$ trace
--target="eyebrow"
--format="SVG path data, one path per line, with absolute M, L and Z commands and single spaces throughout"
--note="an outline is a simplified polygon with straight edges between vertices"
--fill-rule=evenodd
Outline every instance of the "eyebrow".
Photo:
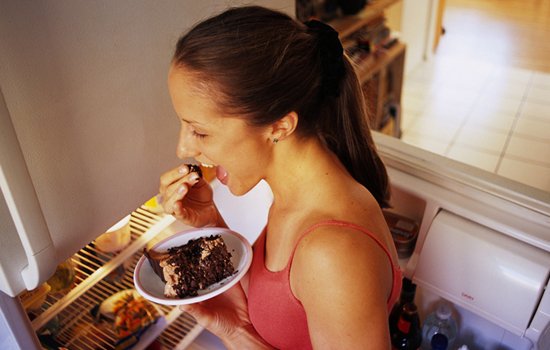
M 189 124 L 194 124 L 198 125 L 205 126 L 205 124 L 194 120 L 184 119 L 186 118 L 179 118 L 183 121 Z

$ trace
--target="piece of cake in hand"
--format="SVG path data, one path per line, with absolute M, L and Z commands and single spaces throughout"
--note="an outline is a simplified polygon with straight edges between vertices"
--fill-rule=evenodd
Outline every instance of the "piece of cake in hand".
M 194 239 L 181 246 L 169 248 L 167 252 L 158 252 L 151 250 L 144 252 L 156 274 L 166 283 L 164 291 L 164 296 L 172 298 L 182 298 L 196 296 L 198 295 L 198 291 L 206 288 L 232 275 L 236 272 L 231 260 L 231 254 L 220 235 L 210 235 L 212 236 Z

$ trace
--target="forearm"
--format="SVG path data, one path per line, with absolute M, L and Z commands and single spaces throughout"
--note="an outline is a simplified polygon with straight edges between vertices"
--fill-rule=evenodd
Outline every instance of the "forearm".
M 275 348 L 266 343 L 256 331 L 252 325 L 248 325 L 240 329 L 233 334 L 230 338 L 226 339 L 221 339 L 228 350 L 253 349 L 263 350 L 274 349 Z

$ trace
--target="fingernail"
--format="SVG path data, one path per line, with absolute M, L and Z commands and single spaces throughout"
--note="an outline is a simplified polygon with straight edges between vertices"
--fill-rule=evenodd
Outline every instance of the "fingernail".
M 197 181 L 199 179 L 199 175 L 198 174 L 194 172 L 194 173 L 191 174 L 189 178 L 191 182 L 192 181 Z
M 186 166 L 180 166 L 178 170 L 179 174 L 183 174 L 181 175 L 187 174 L 188 170 Z
M 186 190 L 186 186 L 182 185 L 178 188 L 178 194 L 183 194 Z

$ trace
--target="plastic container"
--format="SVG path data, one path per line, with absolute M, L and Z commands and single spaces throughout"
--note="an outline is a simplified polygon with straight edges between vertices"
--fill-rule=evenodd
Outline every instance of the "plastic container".
M 384 209 L 383 213 L 387 224 L 391 233 L 398 255 L 399 259 L 405 259 L 410 257 L 414 250 L 419 230 L 419 226 L 417 222 L 404 216 Z
M 422 328 L 422 335 L 423 337 L 422 348 L 428 350 L 432 349 L 431 341 L 435 334 L 442 334 L 447 337 L 448 343 L 447 348 L 451 349 L 456 338 L 457 334 L 457 325 L 455 320 L 452 315 L 452 311 L 450 307 L 447 303 L 441 303 L 435 311 L 427 316 Z

